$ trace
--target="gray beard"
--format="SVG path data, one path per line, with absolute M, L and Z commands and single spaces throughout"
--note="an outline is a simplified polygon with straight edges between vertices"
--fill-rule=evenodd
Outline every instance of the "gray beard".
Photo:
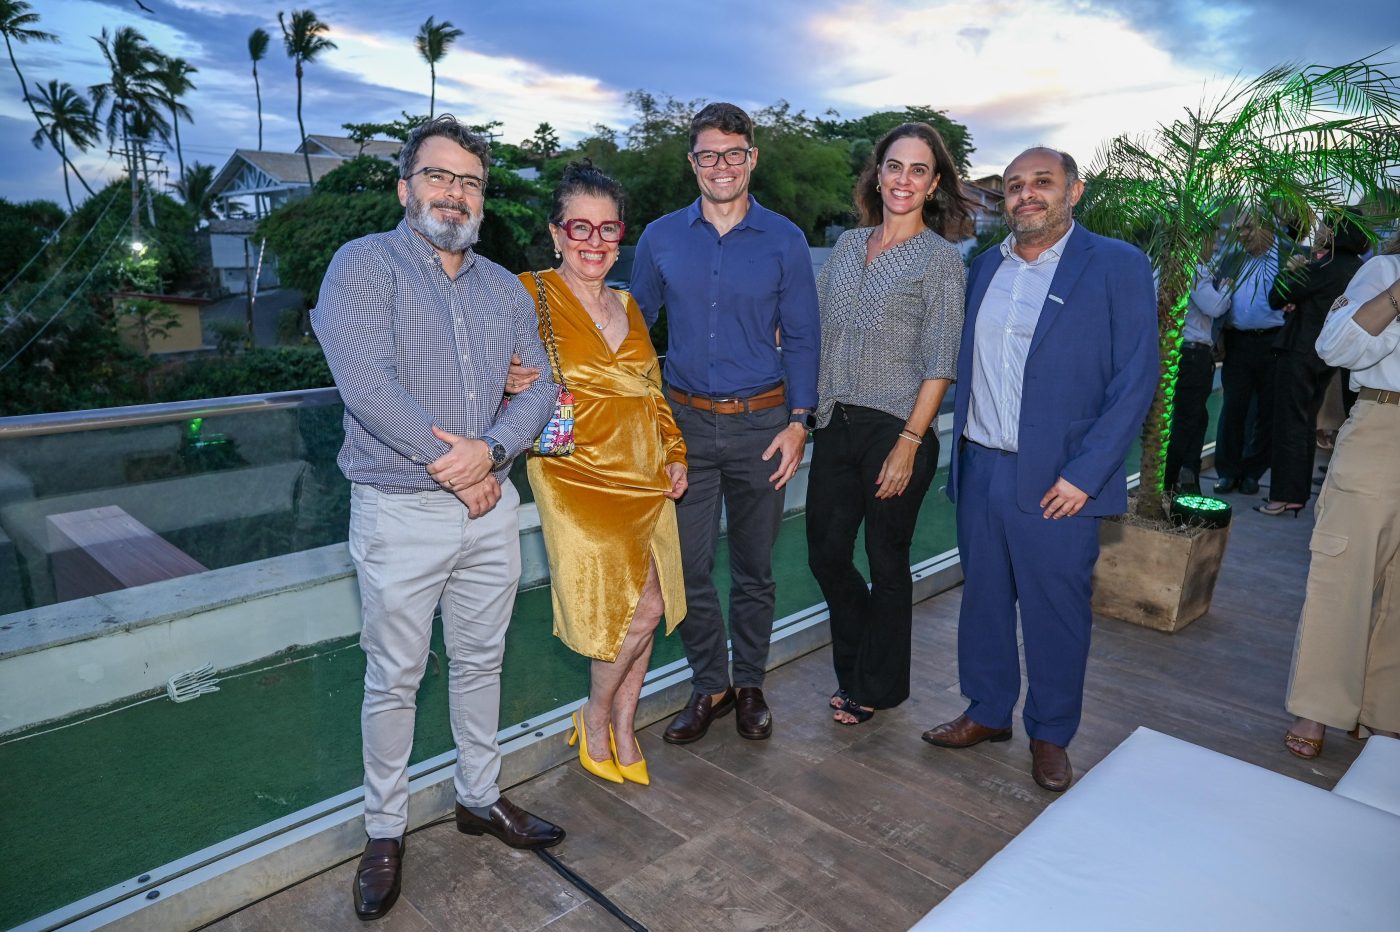
M 443 199 L 425 202 L 419 200 L 410 192 L 406 213 L 409 225 L 438 249 L 448 252 L 463 253 L 477 242 L 483 214 L 466 212 L 460 215 L 464 218 L 459 221 L 440 219 L 431 212 L 434 207 L 456 209 L 456 203 Z

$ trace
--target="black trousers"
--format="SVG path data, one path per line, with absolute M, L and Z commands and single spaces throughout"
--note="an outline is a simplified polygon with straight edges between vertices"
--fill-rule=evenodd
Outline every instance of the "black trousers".
M 1279 328 L 1260 330 L 1240 330 L 1228 328 L 1224 332 L 1225 358 L 1221 371 L 1222 391 L 1222 409 L 1217 433 L 1216 470 L 1221 479 L 1258 480 L 1270 466 L 1276 362 L 1273 346 Z M 1251 405 L 1255 410 L 1253 443 L 1248 442 Z
M 901 495 L 888 499 L 875 498 L 877 476 L 905 421 L 875 409 L 838 403 L 829 424 L 815 432 L 815 446 L 808 479 L 806 523 L 810 567 L 828 604 L 837 684 L 862 706 L 889 709 L 909 697 L 912 620 L 912 583 L 910 551 L 919 511 L 936 470 L 938 455 L 937 431 L 927 431 L 917 451 L 909 484 Z M 853 561 L 855 540 L 863 522 L 871 580 L 869 588 Z
M 1175 392 L 1171 429 L 1166 461 L 1165 488 L 1171 492 L 1180 485 L 1182 469 L 1189 471 L 1191 482 L 1199 482 L 1202 454 L 1209 417 L 1207 403 L 1212 389 L 1215 368 L 1213 348 L 1209 344 L 1189 343 L 1182 346 Z
M 1277 360 L 1273 428 L 1273 452 L 1271 470 L 1270 498 L 1275 501 L 1304 504 L 1312 494 L 1311 480 L 1316 452 L 1316 422 L 1330 379 L 1336 370 L 1320 359 L 1314 351 L 1283 351 Z
M 688 613 L 679 628 L 696 690 L 716 695 L 729 687 L 762 687 L 773 628 L 776 587 L 772 571 L 772 552 L 783 522 L 784 493 L 767 480 L 778 464 L 761 460 L 762 454 L 789 420 L 785 405 L 743 414 L 714 414 L 676 403 L 671 407 L 686 442 L 689 488 L 676 504 Z M 726 517 L 730 575 L 729 616 L 730 638 L 726 638 L 725 621 L 713 576 L 722 508 Z M 731 680 L 728 643 L 732 640 L 733 671 Z

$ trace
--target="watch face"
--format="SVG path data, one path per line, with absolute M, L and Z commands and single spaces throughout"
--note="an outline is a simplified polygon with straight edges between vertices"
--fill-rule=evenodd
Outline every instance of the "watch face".
M 498 467 L 504 465 L 507 457 L 505 448 L 502 444 L 496 443 L 491 448 L 491 458 L 493 465 Z

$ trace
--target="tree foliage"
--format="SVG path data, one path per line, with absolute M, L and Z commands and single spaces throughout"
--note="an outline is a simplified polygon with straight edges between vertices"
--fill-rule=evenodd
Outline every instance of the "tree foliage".
M 44 200 L 15 203 L 0 198 L 0 285 L 10 282 L 63 224 L 65 213 L 56 203 Z M 36 261 L 25 272 L 25 281 L 37 281 L 46 267 Z
M 1161 369 L 1157 392 L 1143 432 L 1142 485 L 1156 494 L 1139 494 L 1136 507 L 1144 517 L 1161 517 L 1164 467 L 1185 312 L 1197 262 L 1224 222 L 1228 222 L 1223 253 L 1240 255 L 1236 220 L 1247 217 L 1273 227 L 1276 234 L 1301 233 L 1346 214 L 1365 225 L 1393 219 L 1400 204 L 1400 186 L 1394 173 L 1400 162 L 1400 84 L 1386 66 L 1364 58 L 1338 67 L 1278 65 L 1251 81 L 1238 83 L 1141 138 L 1121 136 L 1109 141 L 1092 166 L 1077 216 L 1090 229 L 1143 244 L 1159 276 L 1158 305 Z M 1354 205 L 1363 200 L 1373 208 L 1363 218 Z

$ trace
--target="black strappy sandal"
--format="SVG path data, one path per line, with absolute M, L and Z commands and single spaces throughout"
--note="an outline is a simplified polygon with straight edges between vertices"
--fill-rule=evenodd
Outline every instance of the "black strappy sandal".
M 848 697 L 840 708 L 834 711 L 843 711 L 855 718 L 854 723 L 832 718 L 838 724 L 847 726 L 861 724 L 870 720 L 875 714 L 873 709 L 865 709 Z

